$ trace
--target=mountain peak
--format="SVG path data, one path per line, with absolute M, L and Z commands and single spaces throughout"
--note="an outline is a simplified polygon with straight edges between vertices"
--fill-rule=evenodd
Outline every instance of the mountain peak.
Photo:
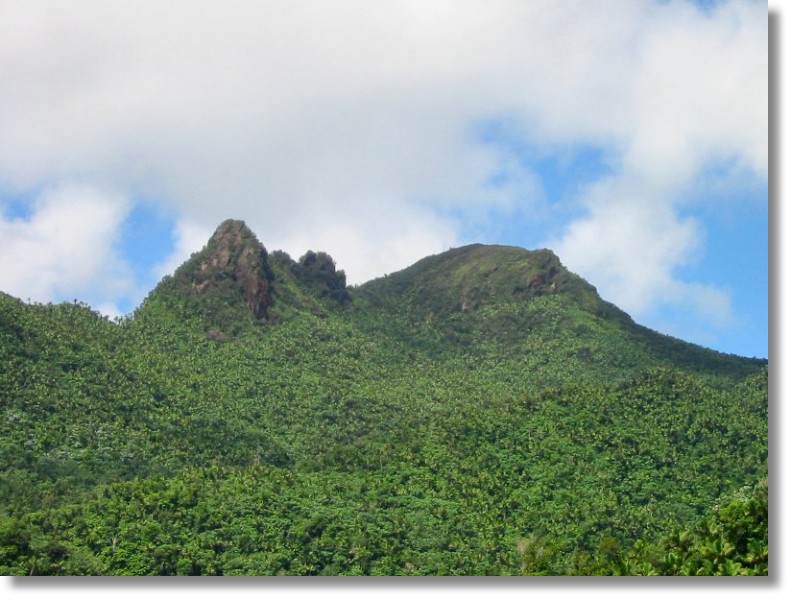
M 269 254 L 245 221 L 230 218 L 219 225 L 203 249 L 196 253 L 159 287 L 184 299 L 194 313 L 204 319 L 212 336 L 233 334 L 247 319 L 277 321 L 293 310 L 309 311 L 322 317 L 329 309 L 347 306 L 355 296 L 375 306 L 410 305 L 417 317 L 425 319 L 475 311 L 487 305 L 526 302 L 538 296 L 559 295 L 577 303 L 582 309 L 599 316 L 630 321 L 630 317 L 613 305 L 602 300 L 593 286 L 567 269 L 551 249 L 530 250 L 509 246 L 472 244 L 427 257 L 405 269 L 354 288 L 347 287 L 345 274 L 325 252 L 308 252 L 296 262 L 281 250 Z
M 267 317 L 267 310 L 272 304 L 270 289 L 271 272 L 269 267 L 267 251 L 247 225 L 242 220 L 226 220 L 215 231 L 204 250 L 206 254 L 198 263 L 194 272 L 193 290 L 199 292 L 216 285 L 232 284 L 239 288 L 245 297 L 251 313 L 257 320 Z
M 235 219 L 227 219 L 220 224 L 216 229 L 210 240 L 221 240 L 226 238 L 237 237 L 240 241 L 247 240 L 257 240 L 255 235 L 243 220 Z
M 273 275 L 269 265 L 267 251 L 244 221 L 230 219 L 220 224 L 202 250 L 194 255 L 175 272 L 171 283 L 180 293 L 194 304 L 199 305 L 212 321 L 219 319 L 222 313 L 243 305 L 254 319 L 265 319 L 269 308 L 274 303 L 271 292 Z

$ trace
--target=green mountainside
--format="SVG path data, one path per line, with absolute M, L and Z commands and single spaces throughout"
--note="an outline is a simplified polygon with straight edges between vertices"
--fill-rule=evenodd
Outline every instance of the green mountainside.
M 311 251 L 296 261 L 281 251 L 268 252 L 242 221 L 225 221 L 203 249 L 158 285 L 131 317 L 112 322 L 82 304 L 30 305 L 0 293 L 0 574 L 223 574 L 230 575 L 305 574 L 766 574 L 767 566 L 768 369 L 766 361 L 725 355 L 648 330 L 599 297 L 594 287 L 566 269 L 552 251 L 475 245 L 428 257 L 403 271 L 352 287 L 327 253 Z

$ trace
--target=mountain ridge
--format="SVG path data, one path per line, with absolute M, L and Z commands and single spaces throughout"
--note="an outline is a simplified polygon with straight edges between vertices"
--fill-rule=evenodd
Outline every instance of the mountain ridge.
M 164 277 L 133 313 L 134 319 L 148 313 L 148 305 L 165 303 L 188 318 L 194 317 L 205 323 L 207 337 L 221 341 L 234 337 L 254 324 L 264 328 L 306 313 L 323 318 L 334 313 L 354 314 L 369 311 L 397 321 L 394 332 L 406 325 L 412 331 L 422 323 L 453 323 L 476 330 L 492 329 L 480 320 L 491 322 L 502 307 L 518 311 L 528 303 L 554 297 L 593 317 L 620 327 L 635 343 L 647 345 L 663 364 L 674 364 L 678 355 L 709 369 L 717 368 L 731 359 L 739 359 L 747 373 L 768 363 L 767 359 L 746 357 L 725 353 L 663 334 L 636 323 L 626 312 L 599 296 L 596 287 L 568 269 L 552 250 L 474 243 L 424 257 L 405 268 L 357 285 L 347 285 L 346 276 L 328 253 L 310 250 L 296 261 L 281 249 L 269 252 L 243 220 L 226 219 L 216 229 L 203 248 L 194 253 L 170 275 Z M 517 339 L 532 322 L 522 323 L 516 316 Z M 506 326 L 505 339 L 516 337 Z M 578 334 L 587 328 L 579 325 Z
M 340 313 L 365 323 L 378 323 L 373 330 L 377 335 L 389 335 L 403 343 L 438 354 L 455 350 L 474 353 L 488 339 L 493 344 L 510 348 L 548 343 L 541 338 L 545 329 L 555 338 L 575 337 L 585 361 L 602 360 L 602 364 L 637 365 L 644 355 L 652 365 L 678 365 L 698 372 L 731 369 L 744 375 L 767 364 L 766 359 L 752 359 L 724 353 L 660 333 L 638 324 L 620 308 L 604 300 L 590 283 L 568 269 L 551 249 L 529 250 L 514 246 L 471 244 L 425 257 L 398 271 L 351 287 L 329 254 L 310 250 L 297 261 L 281 250 L 267 251 L 243 221 L 230 219 L 219 225 L 205 246 L 159 284 L 136 313 L 146 312 L 146 303 L 164 294 L 185 302 L 190 312 L 205 320 L 208 336 L 219 340 L 228 339 L 254 323 L 258 327 L 270 327 L 305 313 L 321 318 Z M 555 302 L 562 324 L 548 324 L 545 307 Z M 613 336 L 615 350 L 600 351 L 596 336 Z
M 428 318 L 454 312 L 470 312 L 487 303 L 508 300 L 524 300 L 536 296 L 555 294 L 570 294 L 586 309 L 599 315 L 631 320 L 621 309 L 601 299 L 595 287 L 568 270 L 553 251 L 548 249 L 529 250 L 516 246 L 470 244 L 425 257 L 398 271 L 354 286 L 347 286 L 345 271 L 337 270 L 335 261 L 325 252 L 309 251 L 296 261 L 280 249 L 269 253 L 243 220 L 228 219 L 219 225 L 204 248 L 195 253 L 154 289 L 153 294 L 166 286 L 191 299 L 196 299 L 225 286 L 229 295 L 237 295 L 245 300 L 254 319 L 265 319 L 276 301 L 276 271 L 281 273 L 284 287 L 299 286 L 319 300 L 334 299 L 342 307 L 355 298 L 378 305 L 388 305 L 387 298 L 411 294 L 419 309 L 428 313 Z

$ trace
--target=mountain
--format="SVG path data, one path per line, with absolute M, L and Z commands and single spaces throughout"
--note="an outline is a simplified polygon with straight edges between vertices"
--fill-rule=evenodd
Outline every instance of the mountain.
M 176 271 L 173 278 L 176 285 L 188 299 L 203 304 L 199 301 L 215 295 L 220 296 L 231 305 L 241 304 L 247 306 L 247 311 L 253 318 L 262 319 L 266 317 L 268 308 L 272 305 L 272 283 L 274 276 L 269 265 L 267 252 L 244 222 L 229 220 L 219 226 L 204 249 L 196 254 Z M 211 314 L 212 319 L 218 315 Z
M 280 250 L 268 251 L 243 221 L 222 222 L 207 244 L 155 288 L 131 318 L 113 323 L 83 304 L 30 305 L 0 293 L 0 574 L 449 574 L 766 573 L 766 488 L 768 445 L 768 374 L 766 362 L 718 353 L 642 328 L 548 251 L 473 244 L 428 257 L 402 271 L 353 287 L 329 254 L 310 251 L 296 261 Z M 720 522 L 738 539 L 716 547 L 713 538 Z M 672 549 L 690 535 L 709 547 Z M 719 508 L 730 504 L 746 512 L 733 515 Z M 656 555 L 684 556 L 680 565 Z

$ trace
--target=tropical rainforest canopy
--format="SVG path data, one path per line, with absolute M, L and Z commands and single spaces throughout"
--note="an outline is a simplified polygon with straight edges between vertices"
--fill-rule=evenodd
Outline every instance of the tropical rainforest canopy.
M 204 248 L 158 285 L 132 316 L 111 321 L 84 304 L 30 305 L 0 293 L 0 575 L 573 575 L 596 574 L 765 575 L 768 571 L 768 373 L 766 361 L 721 354 L 642 328 L 547 251 L 474 244 L 429 257 L 404 270 L 354 288 L 324 252 L 310 252 L 296 261 L 281 251 L 268 252 L 241 221 L 225 221 Z

